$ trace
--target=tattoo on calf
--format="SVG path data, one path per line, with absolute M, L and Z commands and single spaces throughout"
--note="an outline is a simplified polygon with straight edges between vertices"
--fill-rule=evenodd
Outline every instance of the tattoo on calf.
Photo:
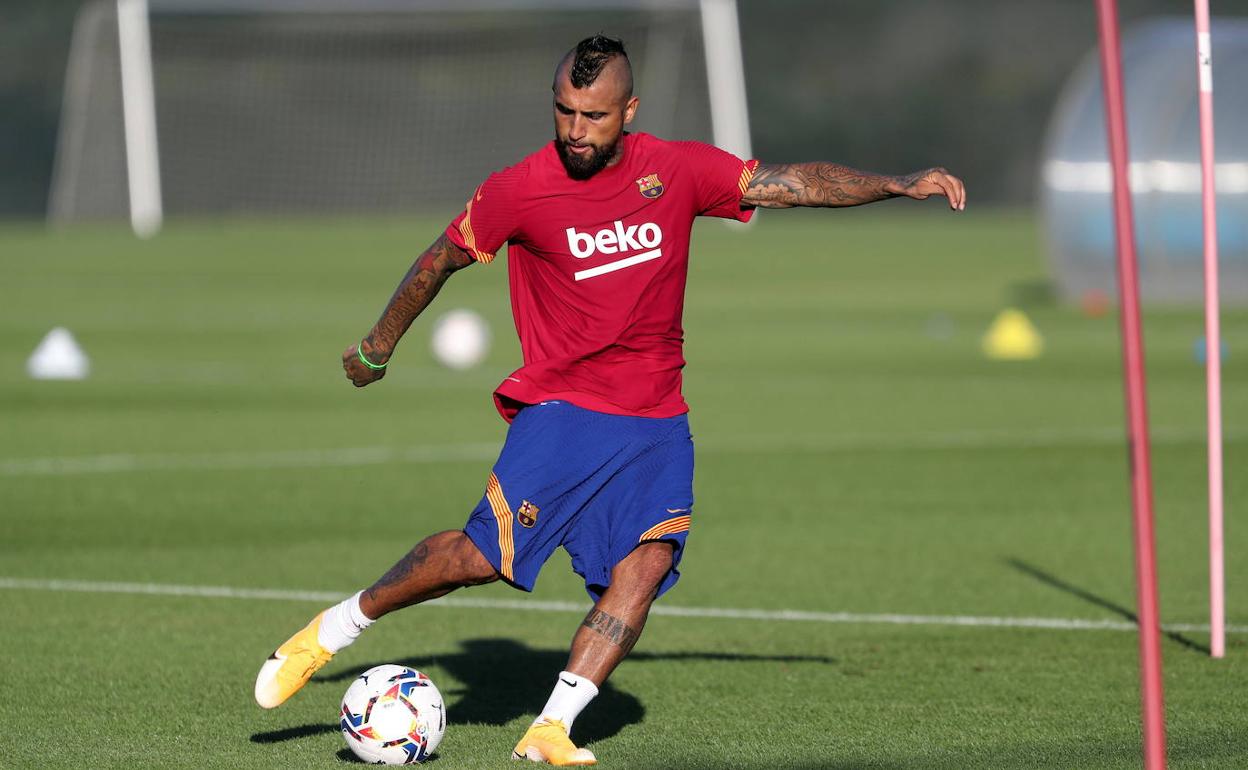
M 370 587 L 366 592 L 371 599 L 376 599 L 375 591 L 396 585 L 407 579 L 415 568 L 424 564 L 428 559 L 430 552 L 429 546 L 423 542 L 417 545 Z
M 621 620 L 607 613 L 595 608 L 590 611 L 583 622 L 583 626 L 603 636 L 611 643 L 623 649 L 625 653 L 630 651 L 640 636 L 640 632 L 629 626 Z

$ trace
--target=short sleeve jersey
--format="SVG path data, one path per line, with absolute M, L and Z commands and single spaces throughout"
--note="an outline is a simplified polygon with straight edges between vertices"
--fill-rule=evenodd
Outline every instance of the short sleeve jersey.
M 509 421 L 523 405 L 558 399 L 603 413 L 668 418 L 689 411 L 681 392 L 681 371 L 684 365 L 682 316 L 693 218 L 709 216 L 748 221 L 754 210 L 739 203 L 758 164 L 699 142 L 668 142 L 643 133 L 623 134 L 621 159 L 587 180 L 574 180 L 567 175 L 553 142 L 515 165 L 489 176 L 446 230 L 447 237 L 479 261 L 489 263 L 506 242 L 511 304 L 525 364 L 503 380 L 494 395 L 500 413 Z

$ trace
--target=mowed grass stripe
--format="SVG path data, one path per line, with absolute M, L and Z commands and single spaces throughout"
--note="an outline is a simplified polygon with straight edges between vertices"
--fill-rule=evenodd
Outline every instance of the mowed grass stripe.
M 905 625 L 1035 629 L 1077 631 L 1135 631 L 1138 625 L 1126 621 L 1065 618 L 919 615 L 886 613 L 819 612 L 781 609 L 777 610 L 741 608 L 687 607 L 655 604 L 650 614 L 674 617 L 845 624 Z M 245 588 L 148 583 L 28 579 L 4 577 L 0 579 L 0 589 L 41 591 L 103 593 L 259 600 L 339 602 L 351 592 Z M 451 608 L 585 614 L 590 605 L 575 602 L 457 598 L 441 598 L 429 601 L 424 605 Z M 1209 626 L 1200 624 L 1163 624 L 1162 629 L 1171 632 L 1209 632 Z M 1227 625 L 1227 633 L 1248 633 L 1248 625 Z
M 489 461 L 495 459 L 502 445 L 494 442 L 467 443 L 403 447 L 375 446 L 301 450 L 237 451 L 185 454 L 141 454 L 119 453 L 63 457 L 21 458 L 0 461 L 0 476 L 50 476 L 148 471 L 227 470 L 270 470 L 286 468 L 340 467 L 392 464 L 425 464 L 449 462 Z M 815 453 L 875 450 L 896 451 L 926 451 L 948 449 L 992 449 L 1103 446 L 1126 442 L 1123 428 L 1113 427 L 1011 431 L 989 431 L 979 430 L 900 434 L 869 434 L 814 436 L 747 436 L 730 440 L 699 440 L 698 451 L 713 453 Z M 1204 440 L 1204 432 L 1181 429 L 1154 429 L 1149 436 L 1154 443 L 1181 444 Z M 1237 441 L 1236 434 L 1228 432 L 1224 437 L 1227 442 Z

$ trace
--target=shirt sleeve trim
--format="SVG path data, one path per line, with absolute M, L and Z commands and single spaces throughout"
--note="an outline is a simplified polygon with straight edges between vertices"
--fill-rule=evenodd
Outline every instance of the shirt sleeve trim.
M 495 257 L 495 253 L 481 251 L 477 248 L 475 236 L 472 229 L 471 218 L 473 204 L 480 194 L 482 188 L 478 187 L 466 203 L 465 214 L 458 227 L 460 233 L 471 256 L 478 261 L 484 263 L 490 263 Z
M 755 160 L 745 162 L 739 181 L 739 190 L 742 196 L 744 196 L 748 188 L 750 182 L 756 170 L 759 165 L 759 161 Z

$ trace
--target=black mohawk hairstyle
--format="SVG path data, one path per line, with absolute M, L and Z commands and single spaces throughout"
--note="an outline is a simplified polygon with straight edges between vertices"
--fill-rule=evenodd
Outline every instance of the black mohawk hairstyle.
M 580 41 L 576 46 L 570 71 L 570 79 L 574 88 L 584 88 L 592 84 L 598 77 L 607 63 L 615 56 L 623 56 L 627 61 L 627 54 L 621 40 L 598 34 Z

